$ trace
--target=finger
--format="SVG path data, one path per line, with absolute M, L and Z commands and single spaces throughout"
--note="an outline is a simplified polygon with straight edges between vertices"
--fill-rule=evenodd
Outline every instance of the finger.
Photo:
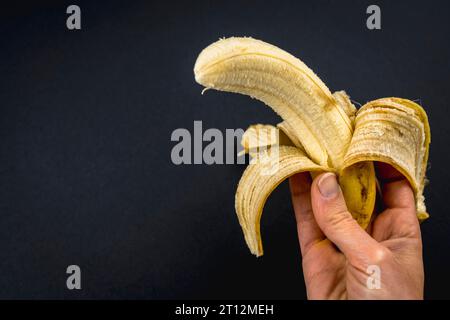
M 314 217 L 311 206 L 311 197 L 310 193 L 311 187 L 311 179 L 310 174 L 306 172 L 297 174 L 291 177 L 289 180 L 292 201 L 296 219 L 298 236 L 302 255 L 303 257 L 312 245 L 324 239 L 324 236 L 317 224 Z
M 409 183 L 405 177 L 393 167 L 384 163 L 377 163 L 377 172 L 382 182 L 382 193 L 383 203 L 386 209 L 375 220 L 373 228 L 373 236 L 376 240 L 381 241 L 394 238 L 405 237 L 411 237 L 415 238 L 420 237 L 420 228 L 416 213 L 414 194 L 412 189 Z
M 409 183 L 405 177 L 397 170 L 389 164 L 378 162 L 380 163 L 376 163 L 377 172 L 377 176 L 379 179 L 381 184 L 383 204 L 384 204 L 385 208 L 415 208 L 414 195 Z
M 363 230 L 353 218 L 351 214 L 348 210 L 341 190 L 334 173 L 326 173 L 320 175 L 314 180 L 311 188 L 312 206 L 314 215 L 319 226 L 327 238 L 335 244 L 344 254 L 350 261 L 364 260 L 366 262 L 371 260 L 371 255 L 377 255 L 382 249 L 380 245 Z

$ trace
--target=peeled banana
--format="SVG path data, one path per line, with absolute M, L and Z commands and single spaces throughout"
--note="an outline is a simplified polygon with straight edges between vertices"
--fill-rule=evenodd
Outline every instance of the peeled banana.
M 215 42 L 203 50 L 198 57 L 194 67 L 195 80 L 206 88 L 245 94 L 262 101 L 274 110 L 284 121 L 276 126 L 266 125 L 254 125 L 249 127 L 242 137 L 243 152 L 250 154 L 253 158 L 240 180 L 235 197 L 235 208 L 248 247 L 254 255 L 261 256 L 263 252 L 260 230 L 260 221 L 264 205 L 269 195 L 282 181 L 298 172 L 309 172 L 313 175 L 326 171 L 336 172 L 349 210 L 363 229 L 370 223 L 375 204 L 377 182 L 373 161 L 380 161 L 392 165 L 407 178 L 415 192 L 417 215 L 420 220 L 427 219 L 423 193 L 430 138 L 430 130 L 426 113 L 419 105 L 409 100 L 397 98 L 384 98 L 370 102 L 357 110 L 345 92 L 339 91 L 332 94 L 325 84 L 301 61 L 283 50 L 262 41 L 250 38 L 232 37 Z

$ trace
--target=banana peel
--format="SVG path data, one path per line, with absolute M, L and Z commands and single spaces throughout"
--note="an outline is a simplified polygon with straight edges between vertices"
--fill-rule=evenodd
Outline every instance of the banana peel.
M 285 51 L 265 42 L 250 38 L 233 37 L 215 42 L 203 50 L 198 57 L 194 67 L 195 80 L 208 89 L 245 94 L 262 101 L 276 112 L 284 120 L 276 126 L 259 124 L 250 126 L 242 138 L 243 152 L 251 154 L 252 160 L 243 174 L 238 186 L 235 199 L 236 212 L 250 251 L 257 256 L 264 255 L 259 226 L 264 205 L 271 192 L 285 179 L 299 172 L 309 172 L 314 176 L 321 172 L 329 171 L 337 174 L 349 211 L 362 228 L 366 228 L 371 220 L 377 193 L 377 181 L 374 166 L 375 161 L 389 163 L 407 178 L 414 190 L 418 219 L 422 221 L 428 217 L 424 201 L 423 193 L 430 140 L 430 129 L 425 111 L 417 104 L 410 100 L 397 98 L 383 98 L 368 103 L 357 110 L 344 91 L 331 92 L 318 76 L 301 61 Z

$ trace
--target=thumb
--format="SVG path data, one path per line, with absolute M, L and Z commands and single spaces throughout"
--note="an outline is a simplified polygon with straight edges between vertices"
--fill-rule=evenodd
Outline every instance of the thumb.
M 320 228 L 328 239 L 336 245 L 350 261 L 352 258 L 365 260 L 366 256 L 370 260 L 369 255 L 379 253 L 381 245 L 362 229 L 354 219 L 348 210 L 345 201 L 342 191 L 337 181 L 335 173 L 324 173 L 315 178 L 311 187 L 311 193 L 312 205 L 314 216 Z

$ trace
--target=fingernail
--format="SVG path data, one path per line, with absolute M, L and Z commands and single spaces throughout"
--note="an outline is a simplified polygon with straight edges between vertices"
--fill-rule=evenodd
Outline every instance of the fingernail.
M 332 198 L 338 194 L 340 188 L 337 182 L 336 175 L 333 173 L 327 173 L 323 175 L 322 176 L 318 183 L 318 188 L 322 196 L 326 198 Z

